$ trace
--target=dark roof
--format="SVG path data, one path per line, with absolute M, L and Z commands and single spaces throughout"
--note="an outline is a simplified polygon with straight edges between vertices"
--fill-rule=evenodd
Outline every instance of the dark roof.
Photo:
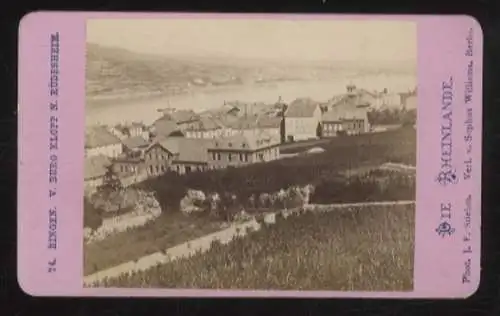
M 168 145 L 173 149 L 175 145 L 178 152 L 178 155 L 174 162 L 183 162 L 204 163 L 208 163 L 208 148 L 212 147 L 213 142 L 209 139 L 196 139 L 180 137 L 176 137 L 169 140 L 172 142 Z M 174 142 L 176 143 L 174 146 Z
M 168 136 L 178 129 L 176 122 L 168 119 L 162 118 L 160 118 L 153 123 L 153 126 L 155 134 L 159 136 Z
M 158 144 L 168 151 L 173 154 L 178 154 L 179 152 L 179 138 L 182 138 L 180 137 L 168 137 L 157 141 L 157 143 Z
M 107 157 L 103 155 L 99 155 L 97 156 L 85 157 L 84 174 L 84 179 L 89 180 L 94 178 L 103 177 L 107 171 L 107 167 L 111 165 L 111 160 Z
M 146 147 L 150 144 L 141 136 L 132 136 L 134 137 L 129 137 L 122 140 L 123 145 L 129 149 L 135 149 L 143 147 Z
M 132 155 L 130 154 L 123 153 L 121 154 L 113 160 L 114 162 L 127 163 L 139 163 L 144 161 L 144 158 L 143 154 Z
M 199 121 L 194 122 L 192 126 L 191 126 L 186 130 L 199 131 L 204 131 L 215 130 L 221 128 L 221 127 L 216 120 L 210 117 L 200 117 Z
M 224 127 L 228 127 L 229 128 L 235 126 L 240 119 L 242 119 L 238 117 L 230 114 L 225 114 L 227 115 L 219 115 L 215 117 L 214 118 L 215 121 L 220 125 Z
M 111 133 L 106 127 L 102 126 L 93 126 L 87 128 L 85 132 L 85 148 L 93 148 L 107 146 L 111 145 L 120 144 L 121 142 L 119 138 Z
M 299 98 L 290 103 L 285 113 L 286 117 L 311 117 L 313 116 L 316 109 L 319 105 L 319 103 L 309 98 Z
M 260 149 L 280 144 L 280 140 L 271 135 L 264 131 L 252 132 L 254 131 L 245 131 L 236 134 L 232 136 L 219 139 L 213 141 L 213 147 L 209 149 L 233 150 L 246 151 L 254 151 Z
M 204 163 L 208 162 L 208 148 L 213 146 L 212 140 L 208 139 L 196 139 L 181 137 L 168 137 L 158 140 L 149 147 L 151 148 L 154 146 L 160 146 L 169 152 L 175 155 L 178 155 L 174 161 Z
M 163 117 L 161 119 L 173 120 L 174 121 L 178 124 L 180 123 L 192 121 L 197 119 L 198 117 L 194 111 L 190 110 L 175 110 L 175 111 L 168 113 L 164 113 Z
M 141 122 L 133 122 L 129 125 L 132 127 L 139 128 L 145 128 L 145 124 Z

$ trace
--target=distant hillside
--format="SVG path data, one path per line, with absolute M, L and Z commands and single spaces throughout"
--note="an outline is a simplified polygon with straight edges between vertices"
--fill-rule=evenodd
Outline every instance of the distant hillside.
M 195 86 L 241 84 L 243 76 L 247 75 L 248 70 L 234 66 L 228 66 L 205 63 L 199 63 L 191 61 L 138 54 L 122 49 L 105 47 L 94 44 L 87 44 L 86 85 L 87 95 L 91 97 L 98 95 L 109 95 L 123 93 L 131 93 L 136 94 L 153 92 L 162 93 L 182 93 Z
M 265 83 L 282 81 L 319 79 L 326 80 L 347 74 L 359 75 L 369 73 L 378 73 L 387 71 L 377 66 L 370 69 L 355 69 L 357 65 L 348 65 L 344 62 L 326 63 L 290 64 L 286 62 L 254 60 L 250 61 L 231 58 L 215 58 L 200 56 L 196 57 L 190 56 L 168 57 L 153 54 L 149 55 L 132 52 L 124 49 L 109 47 L 88 43 L 86 54 L 87 58 L 86 71 L 86 90 L 88 98 L 97 99 L 137 97 L 155 94 L 179 94 L 189 92 L 202 87 L 239 85 L 249 83 Z

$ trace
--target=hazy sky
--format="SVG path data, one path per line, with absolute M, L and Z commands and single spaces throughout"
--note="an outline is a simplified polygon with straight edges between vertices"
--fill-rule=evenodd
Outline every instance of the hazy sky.
M 348 60 L 369 62 L 406 61 L 415 62 L 417 50 L 416 24 L 411 22 L 387 21 L 349 21 L 245 19 L 192 19 L 170 18 L 168 19 L 121 19 L 87 20 L 87 42 L 124 48 L 132 51 L 165 55 L 191 54 L 217 56 L 230 56 L 248 58 L 265 58 L 287 60 Z

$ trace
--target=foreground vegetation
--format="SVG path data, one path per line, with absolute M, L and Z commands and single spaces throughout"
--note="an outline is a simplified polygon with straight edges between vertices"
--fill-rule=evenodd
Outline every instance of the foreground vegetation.
M 165 212 L 157 219 L 140 228 L 136 228 L 110 236 L 105 239 L 84 246 L 84 271 L 86 275 L 156 252 L 186 241 L 218 230 L 223 221 L 230 217 L 227 213 L 238 214 L 242 208 L 251 209 L 249 204 L 228 204 L 222 205 L 226 213 L 218 212 L 221 217 L 213 217 L 208 210 L 196 216 L 187 216 L 178 212 Z M 360 174 L 348 179 L 333 179 L 320 182 L 311 198 L 311 203 L 322 204 L 404 200 L 415 200 L 415 176 L 403 174 L 393 171 L 385 171 L 375 170 L 364 174 Z M 257 205 L 260 211 L 271 211 L 276 209 L 269 209 L 270 205 Z M 293 204 L 291 200 L 286 204 L 290 207 L 298 206 Z M 273 208 L 280 209 L 283 207 L 278 204 Z M 85 213 L 90 214 L 91 209 L 87 209 Z M 92 217 L 88 214 L 87 219 Z M 97 213 L 94 217 L 99 217 Z
M 325 290 L 350 291 L 409 291 L 413 289 L 414 217 L 414 206 L 393 205 L 395 206 L 374 206 L 351 208 L 322 213 L 311 212 L 286 218 L 278 218 L 277 224 L 266 227 L 245 237 L 239 237 L 227 245 L 214 244 L 208 252 L 154 267 L 146 271 L 106 281 L 94 286 L 107 287 L 126 287 L 222 289 Z
M 220 229 L 220 222 L 199 218 L 186 217 L 178 212 L 169 214 L 164 213 L 158 218 L 141 227 L 127 230 L 108 237 L 106 239 L 89 244 L 84 244 L 84 275 L 88 275 L 104 269 L 110 268 L 128 261 L 137 259 L 143 256 L 157 252 L 168 248 L 191 239 L 197 238 Z

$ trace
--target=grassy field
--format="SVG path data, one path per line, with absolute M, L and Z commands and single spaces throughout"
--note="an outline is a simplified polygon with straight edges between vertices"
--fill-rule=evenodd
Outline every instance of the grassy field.
M 390 207 L 386 206 L 376 206 L 352 208 L 322 213 L 310 213 L 279 219 L 276 224 L 262 229 L 247 236 L 238 238 L 228 245 L 215 244 L 208 252 L 188 258 L 157 266 L 146 271 L 104 282 L 95 286 L 114 287 L 124 287 L 228 289 L 321 290 L 354 291 L 410 291 L 413 287 L 414 237 L 414 206 L 395 206 Z
M 340 136 L 333 138 L 298 142 L 294 143 L 288 143 L 281 146 L 280 153 L 288 154 L 302 152 L 311 148 L 319 146 L 327 150 L 341 149 L 348 147 L 361 147 L 385 145 L 389 143 L 399 143 L 402 145 L 406 144 L 411 145 L 415 144 L 416 149 L 416 131 L 408 127 L 376 133 L 371 133 L 348 136 Z M 395 151 L 393 155 L 398 154 Z
M 211 221 L 204 219 L 186 216 L 177 211 L 176 213 L 164 213 L 157 219 L 148 223 L 144 226 L 132 229 L 110 236 L 103 240 L 84 245 L 84 275 L 88 275 L 93 273 L 128 261 L 137 259 L 142 256 L 166 249 L 191 239 L 197 238 L 220 229 L 221 222 Z

